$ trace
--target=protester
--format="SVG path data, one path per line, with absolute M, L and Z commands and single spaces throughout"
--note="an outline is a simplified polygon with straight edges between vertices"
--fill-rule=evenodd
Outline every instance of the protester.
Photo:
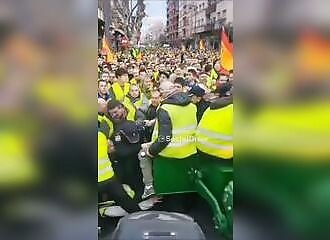
M 110 93 L 109 95 L 108 84 L 105 80 L 99 80 L 98 83 L 98 98 L 101 98 L 107 101 L 107 100 L 111 98 Z
M 147 128 L 147 141 L 150 142 L 151 140 L 152 133 L 154 128 L 155 120 L 157 116 L 157 110 L 161 102 L 160 92 L 158 91 L 153 91 L 151 94 L 151 103 L 148 108 L 146 113 L 146 117 L 145 124 Z
M 152 169 L 152 160 L 160 156 L 172 158 L 185 158 L 196 153 L 196 149 L 191 142 L 175 142 L 176 138 L 191 137 L 195 136 L 194 129 L 203 118 L 204 114 L 210 107 L 210 101 L 216 101 L 226 102 L 232 101 L 233 81 L 233 70 L 224 71 L 221 66 L 217 52 L 209 50 L 186 51 L 158 48 L 141 51 L 136 49 L 130 53 L 123 51 L 116 54 L 117 61 L 108 64 L 103 56 L 99 55 L 97 59 L 99 76 L 98 85 L 98 97 L 99 109 L 98 113 L 99 125 L 99 130 L 112 142 L 110 156 L 117 177 L 120 182 L 127 184 L 138 193 L 137 199 L 149 198 L 154 195 Z M 201 127 L 205 127 L 205 118 Z M 178 144 L 184 144 L 180 147 L 175 148 Z M 211 121 L 213 125 L 218 124 Z
M 131 84 L 130 86 L 130 90 L 128 94 L 128 97 L 138 110 L 145 114 L 147 112 L 149 104 L 149 101 L 146 96 L 142 93 L 138 85 Z
M 205 96 L 205 90 L 199 86 L 197 85 L 195 85 L 189 92 L 189 93 L 192 98 L 192 103 L 194 103 L 196 105 L 197 109 L 196 118 L 197 116 L 197 121 L 198 123 L 201 119 L 205 111 L 209 106 L 210 103 L 206 101 L 203 97 Z

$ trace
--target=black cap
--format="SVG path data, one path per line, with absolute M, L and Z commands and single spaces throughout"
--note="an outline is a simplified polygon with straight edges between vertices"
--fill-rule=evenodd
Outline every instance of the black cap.
M 198 85 L 194 85 L 189 92 L 190 95 L 194 95 L 198 97 L 203 97 L 205 94 L 205 90 L 199 86 Z

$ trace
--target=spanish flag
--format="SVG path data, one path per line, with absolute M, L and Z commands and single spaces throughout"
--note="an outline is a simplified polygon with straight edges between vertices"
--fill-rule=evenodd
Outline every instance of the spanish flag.
M 315 77 L 322 76 L 329 76 L 330 72 L 329 66 L 330 58 L 330 41 L 319 33 L 308 30 L 304 30 L 301 34 L 296 49 L 296 61 L 299 71 L 306 75 L 310 75 Z
M 115 56 L 113 52 L 110 48 L 107 40 L 105 36 L 104 35 L 102 42 L 102 47 L 101 51 L 102 55 L 106 55 L 107 56 L 106 61 L 107 62 L 113 63 L 115 59 Z
M 205 50 L 205 43 L 203 39 L 202 38 L 199 42 L 199 50 Z
M 233 69 L 233 44 L 229 42 L 229 39 L 225 31 L 224 27 L 223 26 L 221 33 L 221 40 L 220 53 L 220 57 L 221 67 L 226 70 L 229 71 Z

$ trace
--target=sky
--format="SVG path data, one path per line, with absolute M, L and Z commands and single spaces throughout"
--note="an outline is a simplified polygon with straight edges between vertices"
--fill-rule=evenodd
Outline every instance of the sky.
M 147 32 L 148 32 L 148 28 L 152 26 L 154 22 L 162 21 L 165 26 L 166 24 L 166 6 L 167 8 L 166 0 L 145 0 L 146 9 L 145 10 L 147 16 L 143 19 L 143 23 L 141 31 L 142 38 L 142 40 Z

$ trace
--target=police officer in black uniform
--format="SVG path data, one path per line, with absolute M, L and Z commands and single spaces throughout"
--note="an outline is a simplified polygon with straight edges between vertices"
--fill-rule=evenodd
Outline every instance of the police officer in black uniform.
M 128 111 L 122 103 L 116 100 L 112 100 L 107 103 L 107 111 L 109 119 L 112 121 L 114 129 L 113 133 L 110 138 L 113 144 L 114 148 L 114 152 L 111 153 L 111 159 L 113 159 L 113 166 L 117 175 L 121 182 L 129 185 L 135 192 L 138 199 L 139 199 L 143 192 L 144 187 L 142 179 L 142 175 L 140 167 L 138 158 L 138 154 L 141 148 L 141 144 L 143 143 L 143 128 L 141 128 L 141 125 L 133 121 L 127 120 L 127 115 Z

